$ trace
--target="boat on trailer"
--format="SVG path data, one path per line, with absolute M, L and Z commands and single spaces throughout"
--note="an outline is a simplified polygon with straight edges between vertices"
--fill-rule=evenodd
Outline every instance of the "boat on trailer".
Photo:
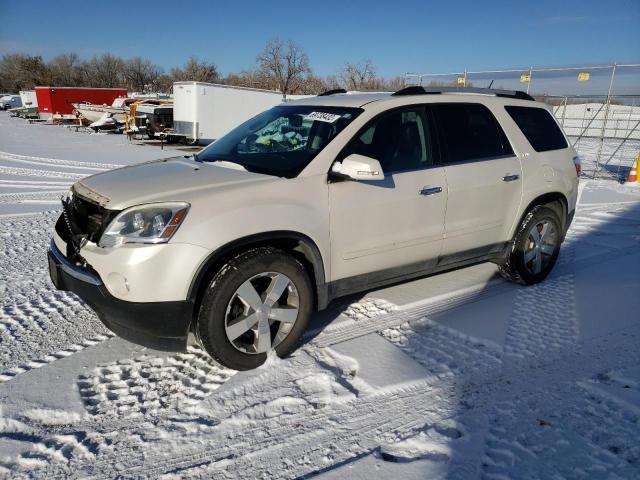
M 105 113 L 111 114 L 109 118 L 114 118 L 117 123 L 124 123 L 125 119 L 125 115 L 129 112 L 130 105 L 140 100 L 133 98 L 116 98 L 111 105 L 99 105 L 85 102 L 77 103 L 73 103 L 73 107 L 78 114 L 90 123 L 97 122 L 103 117 Z

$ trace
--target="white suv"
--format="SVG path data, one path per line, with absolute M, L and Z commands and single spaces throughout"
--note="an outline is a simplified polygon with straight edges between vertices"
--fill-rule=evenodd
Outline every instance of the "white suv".
M 249 120 L 196 155 L 159 160 L 95 175 L 77 182 L 63 201 L 64 213 L 57 222 L 49 253 L 50 275 L 57 288 L 77 293 L 112 331 L 133 342 L 163 350 L 185 350 L 190 331 L 216 360 L 234 369 L 250 369 L 262 364 L 271 348 L 282 356 L 295 349 L 314 309 L 324 309 L 331 300 L 339 296 L 482 261 L 495 261 L 506 276 L 529 285 L 543 280 L 553 267 L 576 206 L 579 165 L 575 154 L 547 107 L 521 92 L 487 90 L 408 87 L 393 94 L 347 94 L 337 91 L 275 107 Z

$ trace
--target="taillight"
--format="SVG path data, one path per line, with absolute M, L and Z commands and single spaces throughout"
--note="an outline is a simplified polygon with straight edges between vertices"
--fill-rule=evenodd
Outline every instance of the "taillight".
M 579 156 L 574 156 L 573 159 L 574 167 L 575 165 L 576 175 L 579 177 L 581 174 L 581 160 Z

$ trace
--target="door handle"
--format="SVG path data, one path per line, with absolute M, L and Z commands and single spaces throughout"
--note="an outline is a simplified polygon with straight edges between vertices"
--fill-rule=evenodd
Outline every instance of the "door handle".
M 502 180 L 506 182 L 509 182 L 514 181 L 519 179 L 519 175 L 515 174 L 513 175 L 506 175 L 502 177 Z
M 420 195 L 431 195 L 439 193 L 443 192 L 442 191 L 442 187 L 424 187 L 426 188 L 422 188 L 419 192 Z

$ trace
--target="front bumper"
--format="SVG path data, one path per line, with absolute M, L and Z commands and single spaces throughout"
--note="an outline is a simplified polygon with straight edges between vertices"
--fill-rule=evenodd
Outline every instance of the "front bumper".
M 48 254 L 49 268 L 51 279 L 57 289 L 75 293 L 94 310 L 105 326 L 119 336 L 134 343 L 157 350 L 174 351 L 185 351 L 193 309 L 192 301 L 148 302 L 130 302 L 119 299 L 111 295 L 98 274 L 88 269 L 72 264 L 61 252 L 52 240 Z

